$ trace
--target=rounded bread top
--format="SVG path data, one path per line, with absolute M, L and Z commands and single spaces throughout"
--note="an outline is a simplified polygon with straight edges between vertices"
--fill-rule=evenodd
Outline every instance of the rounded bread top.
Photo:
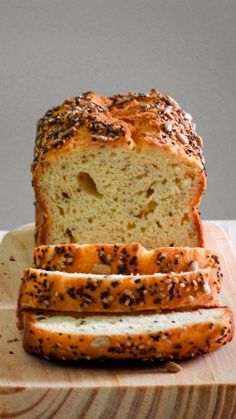
M 51 109 L 37 122 L 37 130 L 34 153 L 34 166 L 36 162 L 45 160 L 52 151 L 62 150 L 68 142 L 84 145 L 115 146 L 124 145 L 132 148 L 149 144 L 163 147 L 177 152 L 184 153 L 185 157 L 195 161 L 201 169 L 205 170 L 202 152 L 202 139 L 196 132 L 196 128 L 191 116 L 187 113 L 169 96 L 152 89 L 148 94 L 130 92 L 126 94 L 120 94 L 112 96 L 101 96 L 94 92 L 86 92 L 79 96 L 68 98 L 62 104 Z

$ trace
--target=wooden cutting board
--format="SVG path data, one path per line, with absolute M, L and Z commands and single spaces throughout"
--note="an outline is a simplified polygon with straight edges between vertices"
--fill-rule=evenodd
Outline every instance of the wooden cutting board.
M 83 362 L 72 364 L 54 363 L 29 355 L 22 350 L 21 334 L 15 327 L 15 309 L 19 284 L 23 268 L 31 266 L 32 260 L 33 240 L 34 230 L 33 225 L 28 225 L 5 235 L 0 248 L 0 404 L 0 418 L 41 419 L 52 418 L 85 419 L 150 419 L 154 418 L 167 419 L 175 418 L 182 419 L 219 419 L 236 418 L 236 338 L 230 343 L 214 353 L 181 363 L 183 369 L 176 374 L 161 371 L 161 367 L 159 363 L 143 364 L 139 362 L 112 362 L 104 364 L 91 364 Z M 236 315 L 236 257 L 223 231 L 214 224 L 205 224 L 207 246 L 211 247 L 219 254 L 225 278 L 221 298 L 222 304 L 230 305 Z

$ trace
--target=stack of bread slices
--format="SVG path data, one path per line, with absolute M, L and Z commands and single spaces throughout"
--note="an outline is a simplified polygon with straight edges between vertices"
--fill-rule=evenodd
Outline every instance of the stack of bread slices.
M 218 306 L 217 296 L 220 290 L 222 276 L 217 255 L 205 248 L 158 248 L 148 251 L 138 243 L 133 244 L 95 245 L 62 244 L 58 245 L 43 245 L 35 248 L 34 255 L 35 267 L 25 270 L 20 290 L 18 306 L 18 326 L 24 329 L 24 348 L 28 351 L 52 359 L 74 360 L 81 359 L 127 358 L 134 359 L 180 359 L 212 351 L 229 341 L 232 336 L 232 315 L 228 308 Z

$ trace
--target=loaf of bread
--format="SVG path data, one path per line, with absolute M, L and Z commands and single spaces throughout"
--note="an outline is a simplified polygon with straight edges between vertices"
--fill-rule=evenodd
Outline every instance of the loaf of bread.
M 34 248 L 34 262 L 36 267 L 40 269 L 61 271 L 71 273 L 75 272 L 101 274 L 107 275 L 114 274 L 122 274 L 126 275 L 133 274 L 139 274 L 143 275 L 156 273 L 185 272 L 200 269 L 210 268 L 215 270 L 220 279 L 222 275 L 218 256 L 211 250 L 206 248 L 174 247 L 157 248 L 149 251 L 138 243 L 132 243 L 128 244 L 88 244 L 84 245 L 72 244 L 44 245 Z
M 46 271 L 31 268 L 26 270 L 23 279 L 20 290 L 18 304 L 19 324 L 21 328 L 21 312 L 25 309 L 41 309 L 62 312 L 88 312 L 92 313 L 105 311 L 110 313 L 115 312 L 123 312 L 151 310 L 175 310 L 192 309 L 198 307 L 209 307 L 218 305 L 217 293 L 220 289 L 220 283 L 215 271 L 209 268 L 190 272 L 178 273 L 143 275 L 104 275 L 69 273 Z
M 232 313 L 228 308 L 220 307 L 221 308 L 205 309 L 187 312 L 172 312 L 168 314 L 144 314 L 97 316 L 89 316 L 83 317 L 58 315 L 54 316 L 42 314 L 23 313 L 24 319 L 23 345 L 26 351 L 50 359 L 68 360 L 91 359 L 140 359 L 144 360 L 165 359 L 182 359 L 213 351 L 217 349 L 232 339 L 233 328 L 232 323 Z
M 199 204 L 206 185 L 206 179 L 202 149 L 202 139 L 196 133 L 192 119 L 171 97 L 162 94 L 153 89 L 149 94 L 132 93 L 107 97 L 91 92 L 65 100 L 63 104 L 50 110 L 38 121 L 34 160 L 32 167 L 34 188 L 36 199 L 36 244 L 77 243 L 122 243 L 139 242 L 148 248 L 160 246 L 203 246 L 204 242 L 202 226 L 197 208 Z

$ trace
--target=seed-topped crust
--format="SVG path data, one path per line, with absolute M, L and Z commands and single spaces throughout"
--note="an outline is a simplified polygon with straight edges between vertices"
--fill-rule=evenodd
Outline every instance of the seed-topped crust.
M 191 116 L 187 113 L 169 96 L 152 89 L 148 94 L 130 92 L 126 95 L 102 96 L 94 92 L 87 92 L 79 96 L 66 99 L 62 104 L 51 109 L 38 121 L 35 147 L 33 169 L 36 161 L 42 161 L 51 155 L 49 153 L 64 149 L 68 143 L 74 144 L 97 145 L 118 145 L 122 144 L 132 147 L 148 144 L 154 146 L 162 146 L 168 149 L 173 149 L 184 154 L 185 158 L 193 158 L 198 166 L 204 170 L 204 159 L 202 155 L 202 139 L 197 134 Z
M 122 274 L 126 275 L 133 274 L 145 274 L 179 272 L 193 271 L 199 268 L 201 269 L 208 268 L 215 269 L 219 278 L 222 276 L 218 257 L 212 250 L 205 248 L 173 247 L 165 247 L 153 249 L 149 251 L 138 243 L 116 244 L 94 244 L 80 245 L 72 243 L 70 244 L 42 245 L 34 249 L 34 262 L 36 267 L 41 269 L 62 271 L 70 273 L 77 272 L 100 274 Z

